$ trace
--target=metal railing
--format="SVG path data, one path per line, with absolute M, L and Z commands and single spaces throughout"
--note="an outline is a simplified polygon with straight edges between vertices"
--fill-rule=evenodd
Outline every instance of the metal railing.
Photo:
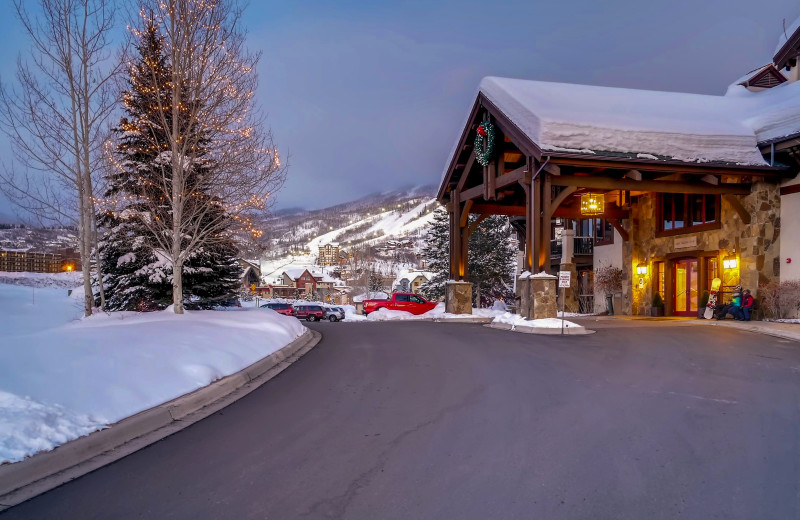
M 573 255 L 593 255 L 593 237 L 582 237 L 573 237 Z M 560 239 L 551 240 L 551 257 L 554 258 L 561 257 L 563 248 L 563 245 Z

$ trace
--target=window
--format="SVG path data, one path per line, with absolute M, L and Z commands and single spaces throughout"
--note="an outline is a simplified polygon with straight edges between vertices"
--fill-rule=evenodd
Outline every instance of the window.
M 405 294 L 399 294 L 397 295 L 396 296 L 396 301 L 399 302 L 410 302 L 409 295 Z
M 707 258 L 707 289 L 710 290 L 712 283 L 715 278 L 720 278 L 719 267 L 719 262 L 718 258 Z
M 656 291 L 664 298 L 665 296 L 665 277 L 664 262 L 658 261 L 660 262 L 654 262 L 654 271 L 653 273 Z
M 411 302 L 421 304 L 425 302 L 420 298 L 416 296 L 410 296 L 410 300 Z
M 688 232 L 712 228 L 719 220 L 718 212 L 720 205 L 718 195 L 696 194 L 680 194 L 664 193 L 659 195 L 658 211 L 659 227 L 661 232 Z
M 612 244 L 614 237 L 614 228 L 610 221 L 603 219 L 595 219 L 595 244 L 597 245 Z

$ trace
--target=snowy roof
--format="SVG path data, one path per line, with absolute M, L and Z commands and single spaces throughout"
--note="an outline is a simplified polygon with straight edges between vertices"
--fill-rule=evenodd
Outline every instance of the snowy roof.
M 338 247 L 340 243 L 336 242 L 323 242 L 325 243 L 321 243 L 319 247 L 331 246 L 332 247 Z
M 719 162 L 749 165 L 765 165 L 764 159 L 757 148 L 757 140 L 753 129 L 741 119 L 740 97 L 733 97 L 628 89 L 491 77 L 481 80 L 479 90 L 521 130 L 544 151 L 589 153 L 602 152 L 642 153 L 689 162 Z
M 402 279 L 406 279 L 410 282 L 419 276 L 422 276 L 429 280 L 433 278 L 433 273 L 425 271 L 417 270 L 405 270 L 398 273 L 392 285 L 393 288 L 401 284 Z
M 296 280 L 305 272 L 309 270 L 306 268 L 290 268 L 283 271 L 291 280 Z
M 782 48 L 786 43 L 791 36 L 800 28 L 800 16 L 790 25 L 786 26 L 785 31 L 782 29 L 779 35 L 778 42 L 774 52 L 777 55 Z

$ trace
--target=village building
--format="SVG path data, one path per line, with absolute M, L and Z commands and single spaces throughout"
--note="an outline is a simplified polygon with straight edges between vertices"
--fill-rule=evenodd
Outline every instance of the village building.
M 242 281 L 242 290 L 250 292 L 255 292 L 261 283 L 261 272 L 260 268 L 256 263 L 241 259 L 236 259 L 242 268 L 241 283 Z
M 418 271 L 410 270 L 412 271 L 401 271 L 396 277 L 392 283 L 392 292 L 411 292 L 417 294 L 419 294 L 420 287 L 429 281 L 433 276 L 432 272 Z
M 334 266 L 339 264 L 339 244 L 334 242 L 330 242 L 319 245 L 318 252 L 317 264 L 321 266 Z
M 451 271 L 446 300 L 450 312 L 470 312 L 471 287 L 467 280 L 466 250 L 471 232 L 487 215 L 508 215 L 518 232 L 523 253 L 517 288 L 519 311 L 530 318 L 555 315 L 555 279 L 540 273 L 571 272 L 571 285 L 564 298 L 567 310 L 578 311 L 581 294 L 592 291 L 593 280 L 606 265 L 621 269 L 622 286 L 613 292 L 616 310 L 625 314 L 649 315 L 657 292 L 663 301 L 666 316 L 695 316 L 714 278 L 721 278 L 723 296 L 738 284 L 751 289 L 755 297 L 768 283 L 800 277 L 800 242 L 781 238 L 781 223 L 788 224 L 800 219 L 800 182 L 797 177 L 800 160 L 800 19 L 782 36 L 771 62 L 739 79 L 721 96 L 638 90 L 489 77 L 482 80 L 467 120 L 447 162 L 437 197 L 448 208 L 451 224 Z M 591 305 L 597 310 L 605 310 L 605 299 L 596 298 Z
M 21 272 L 54 273 L 69 271 L 81 271 L 80 258 L 74 249 L 68 248 L 53 252 L 41 252 L 26 250 L 0 249 L 0 272 Z

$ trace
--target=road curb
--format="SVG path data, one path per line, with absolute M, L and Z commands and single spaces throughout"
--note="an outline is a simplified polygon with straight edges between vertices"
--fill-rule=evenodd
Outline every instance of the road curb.
M 107 428 L 68 442 L 50 451 L 37 454 L 19 462 L 0 466 L 0 511 L 4 510 L 126 456 L 191 425 L 243 397 L 274 377 L 314 347 L 321 339 L 321 333 L 307 329 L 305 333 L 281 349 L 238 372 L 220 379 L 205 387 L 124 419 Z
M 595 333 L 594 330 L 587 329 L 583 326 L 571 327 L 565 327 L 562 332 L 562 328 L 551 328 L 533 327 L 522 325 L 514 325 L 506 323 L 490 323 L 484 326 L 491 328 L 530 334 L 549 335 L 586 335 Z

